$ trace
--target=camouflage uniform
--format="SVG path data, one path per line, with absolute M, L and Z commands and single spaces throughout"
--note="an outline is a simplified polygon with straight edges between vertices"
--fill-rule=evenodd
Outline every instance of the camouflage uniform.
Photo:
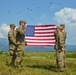
M 17 47 L 17 56 L 16 63 L 17 67 L 21 66 L 21 61 L 22 63 L 24 52 L 25 42 L 24 38 L 25 40 L 25 32 L 26 28 L 25 27 L 21 27 L 21 24 L 16 30 L 17 34 L 16 35 Z M 21 20 L 20 23 L 23 22 L 25 23 L 25 21 Z
M 66 50 L 66 40 L 67 34 L 65 30 L 63 28 L 62 32 L 64 39 L 64 65 L 66 61 L 65 59 L 67 57 L 65 56 Z M 65 24 L 64 24 L 59 25 L 65 28 Z M 64 66 L 65 68 L 65 65 Z
M 10 56 L 10 64 L 8 65 L 13 66 L 15 61 L 16 55 L 15 56 L 16 44 L 16 31 L 11 29 L 10 29 L 8 33 L 9 46 Z M 14 24 L 10 24 L 10 28 L 12 26 L 16 26 Z
M 57 47 L 56 52 L 56 59 L 57 65 L 60 71 L 63 71 L 64 67 L 64 49 L 63 51 L 64 45 L 64 39 L 63 35 L 61 31 L 58 31 L 56 39 L 58 49 Z M 59 28 L 61 30 L 63 28 L 59 26 L 60 27 L 56 27 Z

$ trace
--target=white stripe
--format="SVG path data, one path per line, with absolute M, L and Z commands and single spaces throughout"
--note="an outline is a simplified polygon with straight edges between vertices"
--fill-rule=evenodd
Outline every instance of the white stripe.
M 55 40 L 26 40 L 26 42 L 48 42 L 46 43 L 51 42 L 55 42 Z
M 35 32 L 54 32 L 56 30 L 35 30 Z
M 53 37 L 25 37 L 25 39 L 55 39 L 55 37 L 51 36 Z
M 45 36 L 54 35 L 54 33 L 50 33 L 46 34 L 35 34 L 35 36 Z
M 48 44 L 50 43 L 46 44 L 42 44 L 38 43 L 40 44 L 36 43 L 27 43 L 27 45 L 39 46 L 37 45 L 41 46 L 42 45 L 47 45 L 51 46 L 52 45 L 56 45 L 54 44 Z
M 45 29 L 52 28 L 56 28 L 56 26 L 48 26 L 46 27 L 35 27 L 35 29 Z

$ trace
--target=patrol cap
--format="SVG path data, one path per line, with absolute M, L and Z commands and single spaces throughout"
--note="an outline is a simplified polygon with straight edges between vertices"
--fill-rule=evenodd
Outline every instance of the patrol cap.
M 25 20 L 21 20 L 20 19 L 19 24 L 22 22 L 26 24 L 27 22 Z
M 10 24 L 10 27 L 13 26 L 15 27 L 15 24 Z
M 62 26 L 57 26 L 57 30 L 58 29 L 62 30 Z
M 60 26 L 65 27 L 65 24 L 60 24 Z

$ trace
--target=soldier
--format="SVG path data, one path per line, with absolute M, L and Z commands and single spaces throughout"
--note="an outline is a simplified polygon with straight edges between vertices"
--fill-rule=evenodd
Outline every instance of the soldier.
M 22 63 L 24 53 L 25 41 L 25 37 L 26 25 L 25 27 L 26 23 L 24 20 L 20 20 L 19 25 L 19 26 L 16 30 L 17 34 L 16 35 L 17 47 L 17 56 L 16 63 L 17 67 L 21 67 L 22 66 L 21 62 Z
M 14 66 L 15 59 L 16 57 L 15 53 L 16 47 L 16 31 L 13 29 L 15 29 L 15 25 L 14 24 L 10 24 L 10 29 L 8 33 L 9 46 L 10 57 L 10 61 L 9 66 Z
M 60 24 L 61 27 L 62 25 L 62 33 L 64 37 L 64 43 L 65 41 L 64 46 L 63 50 L 64 48 L 64 55 L 66 53 L 66 40 L 67 34 L 65 30 L 65 24 Z M 64 56 L 64 62 L 65 60 L 64 65 L 64 69 L 65 67 L 65 61 L 66 63 L 65 58 L 66 58 L 65 55 Z
M 62 27 L 60 26 L 57 27 L 57 33 L 56 40 L 57 44 L 56 42 L 57 46 L 56 51 L 56 59 L 57 65 L 59 69 L 61 72 L 64 71 L 64 53 L 63 49 L 64 45 L 64 39 L 63 35 L 61 31 L 62 31 Z

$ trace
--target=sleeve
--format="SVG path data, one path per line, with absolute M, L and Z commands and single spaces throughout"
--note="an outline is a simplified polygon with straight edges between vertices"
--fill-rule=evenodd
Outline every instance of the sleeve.
M 16 38 L 14 37 L 12 32 L 10 32 L 9 31 L 8 36 L 9 41 L 11 41 L 15 46 L 16 44 Z
M 20 34 L 24 34 L 26 30 L 26 28 L 18 28 L 17 27 L 16 32 Z
M 63 47 L 64 41 L 63 36 L 60 34 L 58 34 L 58 41 L 59 47 Z

